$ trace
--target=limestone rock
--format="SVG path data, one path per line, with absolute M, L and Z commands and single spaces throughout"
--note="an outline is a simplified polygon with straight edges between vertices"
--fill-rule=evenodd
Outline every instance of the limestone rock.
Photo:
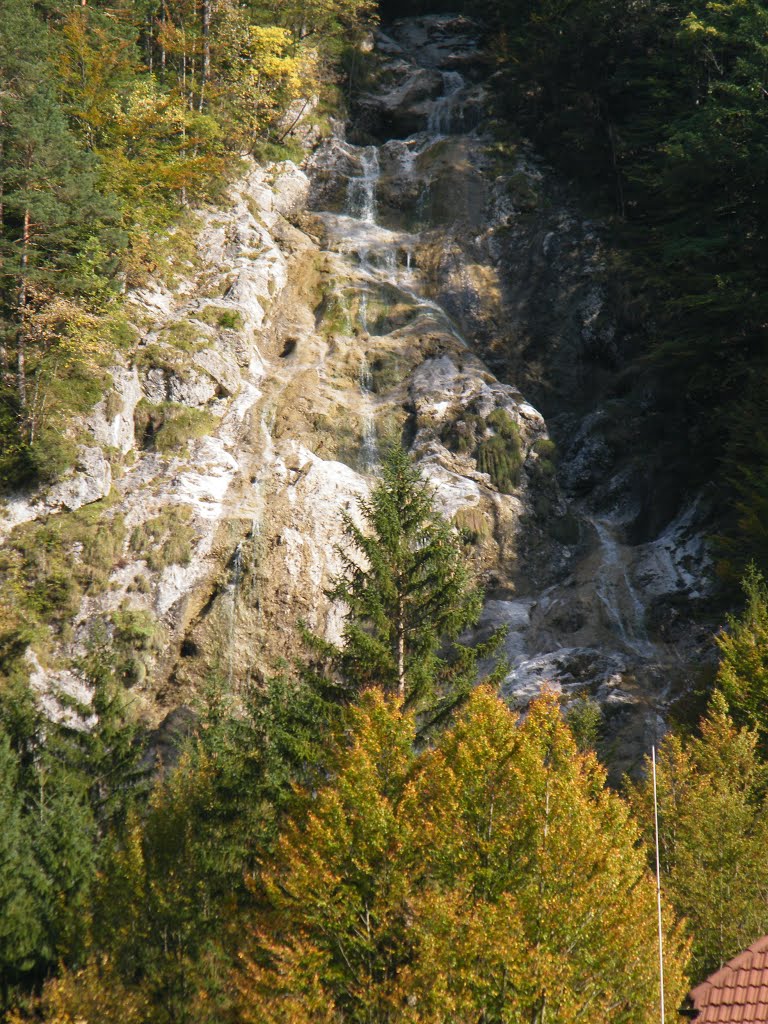
M 86 505 L 105 498 L 110 492 L 112 484 L 112 473 L 110 464 L 100 447 L 81 446 L 78 450 L 77 461 L 73 471 L 61 481 L 52 487 L 45 496 L 44 503 L 48 510 L 63 509 L 74 511 Z
M 134 411 L 142 396 L 141 386 L 136 368 L 128 368 L 121 366 L 113 366 L 110 372 L 113 385 L 112 395 L 100 401 L 88 418 L 88 426 L 96 443 L 118 449 L 123 455 L 132 449 L 135 443 L 134 424 Z

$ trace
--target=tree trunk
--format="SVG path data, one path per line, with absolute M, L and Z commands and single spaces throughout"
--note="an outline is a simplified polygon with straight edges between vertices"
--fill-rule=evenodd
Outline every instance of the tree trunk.
M 17 336 L 17 387 L 20 409 L 25 414 L 27 407 L 27 393 L 25 337 L 25 328 L 23 322 L 24 311 L 27 303 L 27 273 L 29 261 L 30 221 L 30 212 L 28 208 L 24 212 L 22 243 L 21 268 L 21 277 L 18 296 L 18 307 L 19 315 L 22 319 Z
M 398 696 L 401 701 L 405 699 L 406 691 L 405 666 L 405 633 L 404 610 L 404 601 L 402 595 L 398 596 L 397 611 L 397 621 L 396 625 L 397 637 L 397 660 L 398 682 Z
M 210 73 L 210 32 L 211 10 L 211 0 L 202 0 L 201 18 L 202 28 L 202 57 L 201 80 L 199 100 L 199 111 L 203 111 L 205 89 Z

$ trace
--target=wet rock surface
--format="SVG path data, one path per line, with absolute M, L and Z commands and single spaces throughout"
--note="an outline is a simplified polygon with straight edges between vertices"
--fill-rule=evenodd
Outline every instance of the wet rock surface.
M 197 265 L 173 290 L 155 283 L 130 295 L 139 339 L 131 364 L 113 369 L 114 394 L 96 408 L 89 424 L 95 444 L 112 446 L 128 458 L 115 476 L 98 446 L 60 492 L 9 504 L 4 527 L 111 493 L 130 538 L 105 590 L 83 600 L 67 655 L 82 655 L 94 625 L 126 607 L 153 615 L 159 639 L 137 657 L 136 685 L 155 725 L 173 708 L 191 702 L 202 680 L 216 674 L 234 688 L 274 671 L 299 649 L 298 620 L 336 640 L 344 612 L 323 591 L 339 567 L 340 518 L 372 486 L 383 444 L 402 440 L 412 448 L 445 513 L 460 527 L 488 597 L 477 636 L 504 623 L 509 670 L 501 691 L 521 710 L 545 684 L 562 692 L 565 701 L 588 691 L 606 712 L 605 747 L 617 772 L 633 767 L 662 728 L 668 704 L 687 683 L 703 649 L 707 629 L 691 626 L 691 609 L 707 601 L 706 501 L 694 495 L 652 529 L 646 515 L 649 482 L 627 456 L 638 405 L 622 410 L 604 387 L 624 355 L 622 336 L 602 283 L 603 255 L 599 226 L 578 214 L 563 189 L 522 139 L 500 160 L 490 131 L 478 26 L 461 16 L 403 19 L 376 35 L 375 66 L 369 91 L 357 99 L 349 132 L 327 139 L 300 168 L 290 163 L 252 169 L 232 190 L 227 209 L 203 211 Z M 185 557 L 141 548 L 142 531 L 170 512 L 181 518 Z M 37 689 L 73 686 L 71 674 L 35 666 Z

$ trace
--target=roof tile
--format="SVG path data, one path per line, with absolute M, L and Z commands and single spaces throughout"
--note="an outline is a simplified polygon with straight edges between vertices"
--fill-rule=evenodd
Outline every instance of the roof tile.
M 693 990 L 690 995 L 696 1014 L 694 1018 L 695 1024 L 768 1024 L 768 934 L 730 961 Z

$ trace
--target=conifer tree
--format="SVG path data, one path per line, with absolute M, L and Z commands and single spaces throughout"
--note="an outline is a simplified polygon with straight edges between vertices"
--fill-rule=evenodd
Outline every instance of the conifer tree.
M 747 601 L 741 617 L 729 616 L 727 628 L 717 635 L 715 640 L 722 656 L 715 683 L 725 698 L 730 713 L 736 723 L 757 731 L 761 748 L 764 754 L 768 749 L 768 588 L 763 578 L 754 565 L 750 565 L 742 582 Z
M 765 849 L 768 842 L 768 770 L 757 753 L 758 735 L 753 731 L 737 728 L 728 714 L 724 698 L 716 691 L 701 725 L 701 735 L 686 744 L 679 736 L 667 735 L 660 749 L 657 770 L 661 864 L 664 874 L 663 887 L 677 912 L 686 918 L 693 941 L 692 972 L 695 980 L 701 980 L 768 930 L 768 882 L 764 868 Z M 632 807 L 649 843 L 653 837 L 652 783 L 650 778 L 632 790 Z
M 343 517 L 346 545 L 340 548 L 343 567 L 328 593 L 348 609 L 341 647 L 310 637 L 314 649 L 324 658 L 333 675 L 327 686 L 331 694 L 347 697 L 374 685 L 398 696 L 410 709 L 427 710 L 434 721 L 460 702 L 477 680 L 480 659 L 492 657 L 504 637 L 502 629 L 474 648 L 462 643 L 458 637 L 478 621 L 482 594 L 471 578 L 456 533 L 438 511 L 431 491 L 407 453 L 399 447 L 391 447 L 382 464 L 382 477 L 368 498 L 358 502 L 363 523 L 360 527 L 348 512 Z M 489 677 L 495 681 L 502 675 L 505 666 L 500 662 Z
M 39 905 L 43 879 L 35 858 L 27 822 L 23 814 L 23 796 L 19 788 L 19 770 L 18 761 L 4 732 L 0 730 L 0 857 L 0 1007 L 7 1007 L 9 988 L 36 964 L 43 931 Z

